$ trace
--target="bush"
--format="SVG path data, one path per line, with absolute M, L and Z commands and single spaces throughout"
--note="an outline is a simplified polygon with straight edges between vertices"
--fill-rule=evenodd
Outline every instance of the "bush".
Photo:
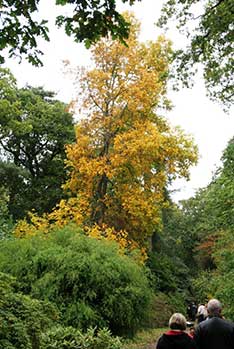
M 234 238 L 233 229 L 228 229 L 219 232 L 219 237 L 216 242 L 214 247 L 212 256 L 214 259 L 216 265 L 216 269 L 210 272 L 209 288 L 212 293 L 212 298 L 218 298 L 221 302 L 223 306 L 223 312 L 224 317 L 233 321 L 234 315 L 234 306 L 233 302 L 234 292 L 234 248 L 233 250 L 234 242 Z
M 9 349 L 39 349 L 42 331 L 52 325 L 53 321 L 57 318 L 57 314 L 54 308 L 50 304 L 39 301 L 15 292 L 16 283 L 14 279 L 8 275 L 0 273 L 0 348 Z
M 182 298 L 180 294 L 168 295 L 161 293 L 156 293 L 151 304 L 151 308 L 149 314 L 149 319 L 147 325 L 152 328 L 161 328 L 167 326 L 168 326 L 168 322 L 172 314 L 176 312 L 179 312 L 185 315 L 186 315 L 186 311 L 183 296 Z
M 186 305 L 185 300 L 186 294 L 182 292 L 181 293 L 177 292 L 176 292 L 172 294 L 169 294 L 168 297 L 169 298 L 168 302 L 172 310 L 172 313 L 178 312 L 184 314 L 186 317 Z
M 12 237 L 12 233 L 14 226 L 14 224 L 10 216 L 8 219 L 2 219 L 0 216 L 0 240 L 5 239 L 13 238 Z
M 155 328 L 159 328 L 164 327 L 168 325 L 168 321 L 172 313 L 172 311 L 171 307 L 168 302 L 168 296 L 162 293 L 157 293 L 159 294 L 156 294 L 152 302 L 151 307 L 149 314 L 149 322 L 147 327 Z
M 144 268 L 128 257 L 119 254 L 116 244 L 87 237 L 75 232 L 73 228 L 68 226 L 51 234 L 48 238 L 37 237 L 13 241 L 3 241 L 0 246 L 0 270 L 13 274 L 21 283 L 21 291 L 29 294 L 39 299 L 48 300 L 56 304 L 62 315 L 62 321 L 65 326 L 72 326 L 85 330 L 89 327 L 109 327 L 114 334 L 121 335 L 132 335 L 140 327 L 147 315 L 151 294 Z
M 102 329 L 96 332 L 96 329 L 90 329 L 84 334 L 78 330 L 71 327 L 64 328 L 60 326 L 52 329 L 43 334 L 41 349 L 68 349 L 66 348 L 73 349 L 121 349 L 121 340 L 117 337 L 112 337 L 110 331 L 106 329 Z

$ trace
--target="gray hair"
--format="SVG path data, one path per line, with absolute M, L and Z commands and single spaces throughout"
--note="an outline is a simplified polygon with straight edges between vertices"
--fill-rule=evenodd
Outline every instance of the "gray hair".
M 180 313 L 174 313 L 171 317 L 169 321 L 169 326 L 171 329 L 184 330 L 186 329 L 186 318 Z
M 222 306 L 219 300 L 216 299 L 212 299 L 208 302 L 207 306 L 207 310 L 210 316 L 219 316 L 221 312 L 222 308 Z

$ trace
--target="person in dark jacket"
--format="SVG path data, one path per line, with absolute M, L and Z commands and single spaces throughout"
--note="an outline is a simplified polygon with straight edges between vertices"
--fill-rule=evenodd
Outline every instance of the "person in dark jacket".
M 156 346 L 156 349 L 196 349 L 196 345 L 192 338 L 185 332 L 186 328 L 186 319 L 183 315 L 179 313 L 176 313 L 171 316 L 169 323 L 170 330 L 165 333 L 160 337 Z
M 223 318 L 221 314 L 222 307 L 220 301 L 216 299 L 211 299 L 208 303 L 207 308 L 208 314 L 208 318 L 204 321 L 199 324 L 195 330 L 194 339 L 197 345 L 198 349 L 234 349 L 234 323 L 228 321 Z

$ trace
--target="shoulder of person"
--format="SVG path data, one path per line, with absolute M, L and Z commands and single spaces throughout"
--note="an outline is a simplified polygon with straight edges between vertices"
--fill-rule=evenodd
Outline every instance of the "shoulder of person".
M 223 324 L 225 326 L 234 327 L 234 322 L 233 322 L 222 317 L 213 317 L 209 318 L 208 316 L 208 318 L 200 323 L 197 327 L 198 328 L 202 328 L 210 325 L 210 322 L 211 324 L 214 320 L 216 321 L 217 319 L 221 326 Z
M 156 345 L 156 349 L 160 349 L 164 347 L 164 343 L 163 345 L 164 341 L 163 339 L 165 336 L 165 334 L 162 334 L 158 339 Z
M 186 339 L 187 340 L 191 342 L 194 342 L 194 340 L 193 336 L 186 332 L 184 332 L 184 336 Z
M 230 320 L 224 318 L 220 318 L 223 322 L 233 327 L 234 329 L 234 322 Z

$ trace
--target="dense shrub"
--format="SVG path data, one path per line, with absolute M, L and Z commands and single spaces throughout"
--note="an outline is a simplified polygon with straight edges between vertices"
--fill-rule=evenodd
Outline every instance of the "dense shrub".
M 234 306 L 233 302 L 234 294 L 234 250 L 233 248 L 234 244 L 234 240 L 233 229 L 220 232 L 220 236 L 214 247 L 213 252 L 213 257 L 217 268 L 210 273 L 211 276 L 208 284 L 213 296 L 219 299 L 223 305 L 223 311 L 224 317 L 233 321 L 234 317 Z
M 2 186 L 0 186 L 0 240 L 5 239 L 7 239 L 11 237 L 11 235 L 14 225 L 13 220 L 10 214 L 8 209 L 9 197 L 7 190 Z
M 150 312 L 149 311 L 149 316 L 148 323 L 146 323 L 147 327 L 156 328 L 164 327 L 168 325 L 168 321 L 172 313 L 172 311 L 171 307 L 168 302 L 168 296 L 162 293 L 158 293 L 160 294 L 156 294 L 152 302 Z
M 2 219 L 0 216 L 0 240 L 5 239 L 13 238 L 12 237 L 12 233 L 14 226 L 14 224 L 10 216 L 8 219 Z
M 202 271 L 199 276 L 194 279 L 193 283 L 193 287 L 196 296 L 199 301 L 209 300 L 211 298 L 218 298 L 221 302 L 223 306 L 222 312 L 226 319 L 234 320 L 234 306 L 233 302 L 234 294 L 234 251 L 233 253 L 234 239 L 233 230 L 228 230 L 224 231 L 220 231 L 220 233 L 212 249 L 213 251 L 211 256 L 217 268 L 210 270 Z
M 220 300 L 223 306 L 222 314 L 226 317 L 225 318 L 233 321 L 234 317 L 234 306 L 233 302 L 234 292 L 234 271 L 230 270 L 229 272 L 222 275 L 216 274 L 218 275 L 214 275 L 214 279 L 212 281 L 212 288 L 213 292 L 212 296 Z
M 29 239 L 2 242 L 0 246 L 0 270 L 13 274 L 21 282 L 21 291 L 39 299 L 47 300 L 56 304 L 62 315 L 62 321 L 65 326 L 72 326 L 85 330 L 90 326 L 109 327 L 114 334 L 125 335 L 131 335 L 139 328 L 147 315 L 151 294 L 144 268 L 128 257 L 118 253 L 117 245 L 83 236 L 71 227 L 67 227 L 53 233 L 47 237 L 36 237 Z
M 154 297 L 151 304 L 151 308 L 149 314 L 148 322 L 147 323 L 148 327 L 154 328 L 158 328 L 168 326 L 168 321 L 172 314 L 176 312 L 180 312 L 186 315 L 186 311 L 183 298 L 180 294 L 176 293 L 172 295 L 168 295 L 161 293 L 157 293 Z
M 14 279 L 8 275 L 0 273 L 0 348 L 9 349 L 39 349 L 40 345 L 40 340 L 42 332 L 47 328 L 52 325 L 53 321 L 57 319 L 57 314 L 54 308 L 50 304 L 39 301 L 15 292 L 16 283 Z
M 41 349 L 68 349 L 66 348 L 73 349 L 121 349 L 121 340 L 117 337 L 112 337 L 110 331 L 106 329 L 102 329 L 96 332 L 96 329 L 88 329 L 86 333 L 83 333 L 80 331 L 71 327 L 64 328 L 59 326 L 50 330 L 43 334 Z

